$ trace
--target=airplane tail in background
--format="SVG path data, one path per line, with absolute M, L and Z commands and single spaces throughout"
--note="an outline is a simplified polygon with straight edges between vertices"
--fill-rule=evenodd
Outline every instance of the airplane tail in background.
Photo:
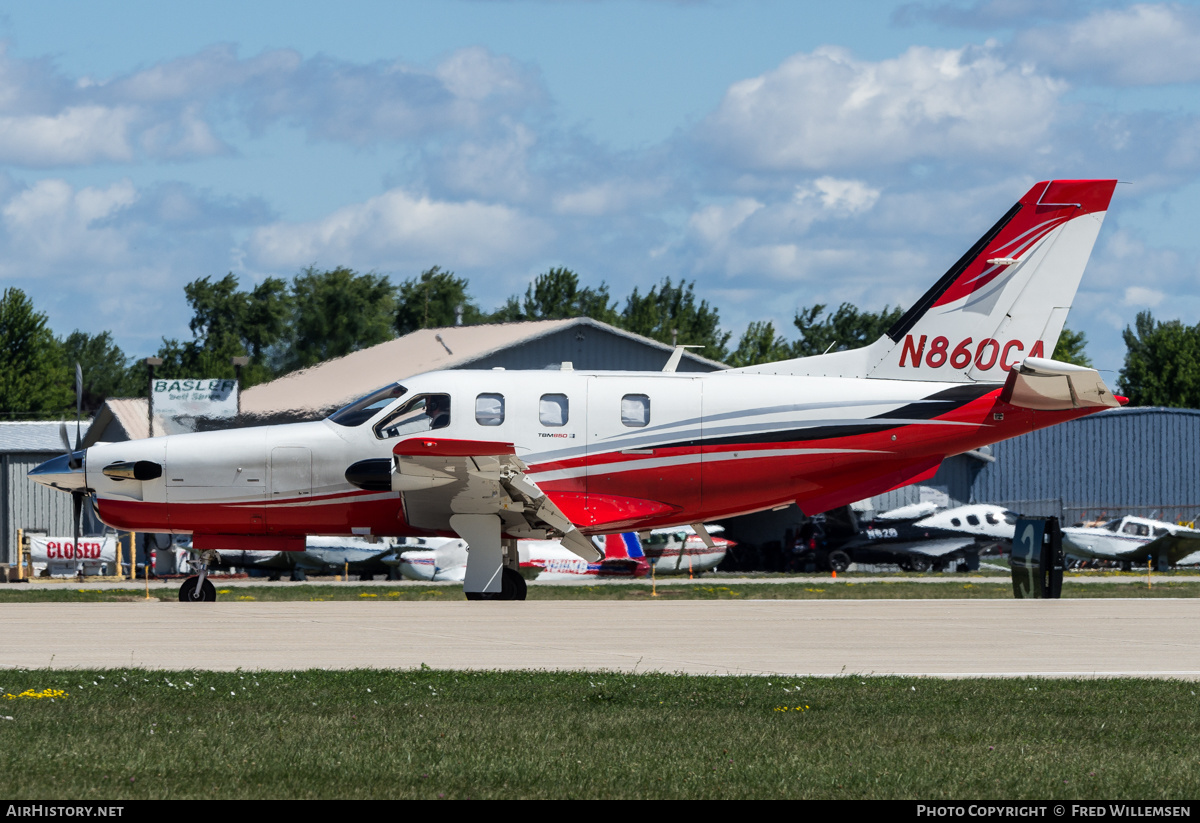
M 644 559 L 645 556 L 636 533 L 627 532 L 618 534 L 605 535 L 604 560 L 635 560 Z
M 600 576 L 624 576 L 641 577 L 649 574 L 649 564 L 636 533 L 627 532 L 618 534 L 609 534 L 604 536 L 604 557 L 600 565 Z
M 1054 180 L 1037 183 L 986 233 L 875 343 L 860 349 L 748 367 L 744 372 L 954 382 L 1004 382 L 1013 365 L 1027 357 L 1048 358 L 1052 355 L 1115 188 L 1116 180 Z

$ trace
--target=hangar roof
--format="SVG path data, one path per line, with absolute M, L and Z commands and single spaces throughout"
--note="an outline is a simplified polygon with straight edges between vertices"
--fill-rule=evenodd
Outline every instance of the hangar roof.
M 421 330 L 282 377 L 246 390 L 241 396 L 241 411 L 248 415 L 268 415 L 282 410 L 323 409 L 340 406 L 385 384 L 435 370 L 471 367 L 484 361 L 500 352 L 570 330 L 596 332 L 607 338 L 635 344 L 641 348 L 661 351 L 664 364 L 673 347 L 588 318 L 571 319 L 445 327 Z M 724 368 L 723 364 L 687 352 L 679 370 L 710 371 Z M 608 368 L 629 368 L 620 364 Z M 573 357 L 568 353 L 561 361 Z

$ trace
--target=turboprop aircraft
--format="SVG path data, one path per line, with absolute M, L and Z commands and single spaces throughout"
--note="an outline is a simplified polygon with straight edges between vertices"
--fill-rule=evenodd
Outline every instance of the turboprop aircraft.
M 1094 370 L 1049 360 L 1115 188 L 1115 180 L 1056 180 L 1037 183 L 876 342 L 859 349 L 705 374 L 675 372 L 683 349 L 676 349 L 661 372 L 454 370 L 428 373 L 386 386 L 319 421 L 176 435 L 93 446 L 49 461 L 30 472 L 32 480 L 95 500 L 99 518 L 118 529 L 193 534 L 193 546 L 203 552 L 243 548 L 303 551 L 306 535 L 458 536 L 471 547 L 463 585 L 468 599 L 519 598 L 518 538 L 556 538 L 586 561 L 601 559 L 588 535 L 671 527 L 791 505 L 814 514 L 932 476 L 946 457 L 1120 404 Z M 180 589 L 181 600 L 214 600 L 204 564 Z

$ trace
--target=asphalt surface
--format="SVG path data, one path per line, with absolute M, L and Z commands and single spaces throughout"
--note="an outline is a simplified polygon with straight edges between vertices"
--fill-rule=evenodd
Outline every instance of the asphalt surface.
M 716 674 L 995 676 L 1099 677 L 1136 676 L 1200 679 L 1200 609 L 1192 599 L 1082 599 L 1078 600 L 790 601 L 685 601 L 370 602 L 222 602 L 203 604 L 149 601 L 86 604 L 64 603 L 0 604 L 0 668 L 144 667 L 153 669 L 278 670 L 369 668 L 536 669 L 632 670 Z

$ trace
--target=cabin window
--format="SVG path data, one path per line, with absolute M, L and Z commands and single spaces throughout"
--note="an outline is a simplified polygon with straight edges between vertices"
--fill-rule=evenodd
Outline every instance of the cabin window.
M 962 526 L 961 525 L 961 521 L 959 518 L 955 517 L 956 518 L 952 518 L 951 522 L 953 526 L 958 527 Z
M 628 394 L 622 397 L 621 406 L 621 419 L 624 426 L 631 427 L 643 427 L 648 425 L 650 418 L 650 400 L 648 396 L 641 394 Z
M 978 516 L 972 514 L 967 516 L 967 521 L 970 525 L 975 526 L 979 526 L 980 522 Z
M 1141 536 L 1149 536 L 1149 528 L 1144 524 L 1134 523 L 1126 523 L 1122 530 L 1126 534 Z
M 992 525 L 998 525 L 999 522 L 996 516 L 993 513 L 989 512 L 984 516 L 987 522 Z
M 541 396 L 539 407 L 539 418 L 542 425 L 549 427 L 560 427 L 566 425 L 569 419 L 569 400 L 565 394 L 546 394 Z
M 475 407 L 475 417 L 478 424 L 484 426 L 499 426 L 504 422 L 505 410 L 505 402 L 502 394 L 494 393 L 485 393 L 477 396 Z
M 386 417 L 374 427 L 375 435 L 382 440 L 444 428 L 450 424 L 450 396 L 445 394 L 418 395 Z

